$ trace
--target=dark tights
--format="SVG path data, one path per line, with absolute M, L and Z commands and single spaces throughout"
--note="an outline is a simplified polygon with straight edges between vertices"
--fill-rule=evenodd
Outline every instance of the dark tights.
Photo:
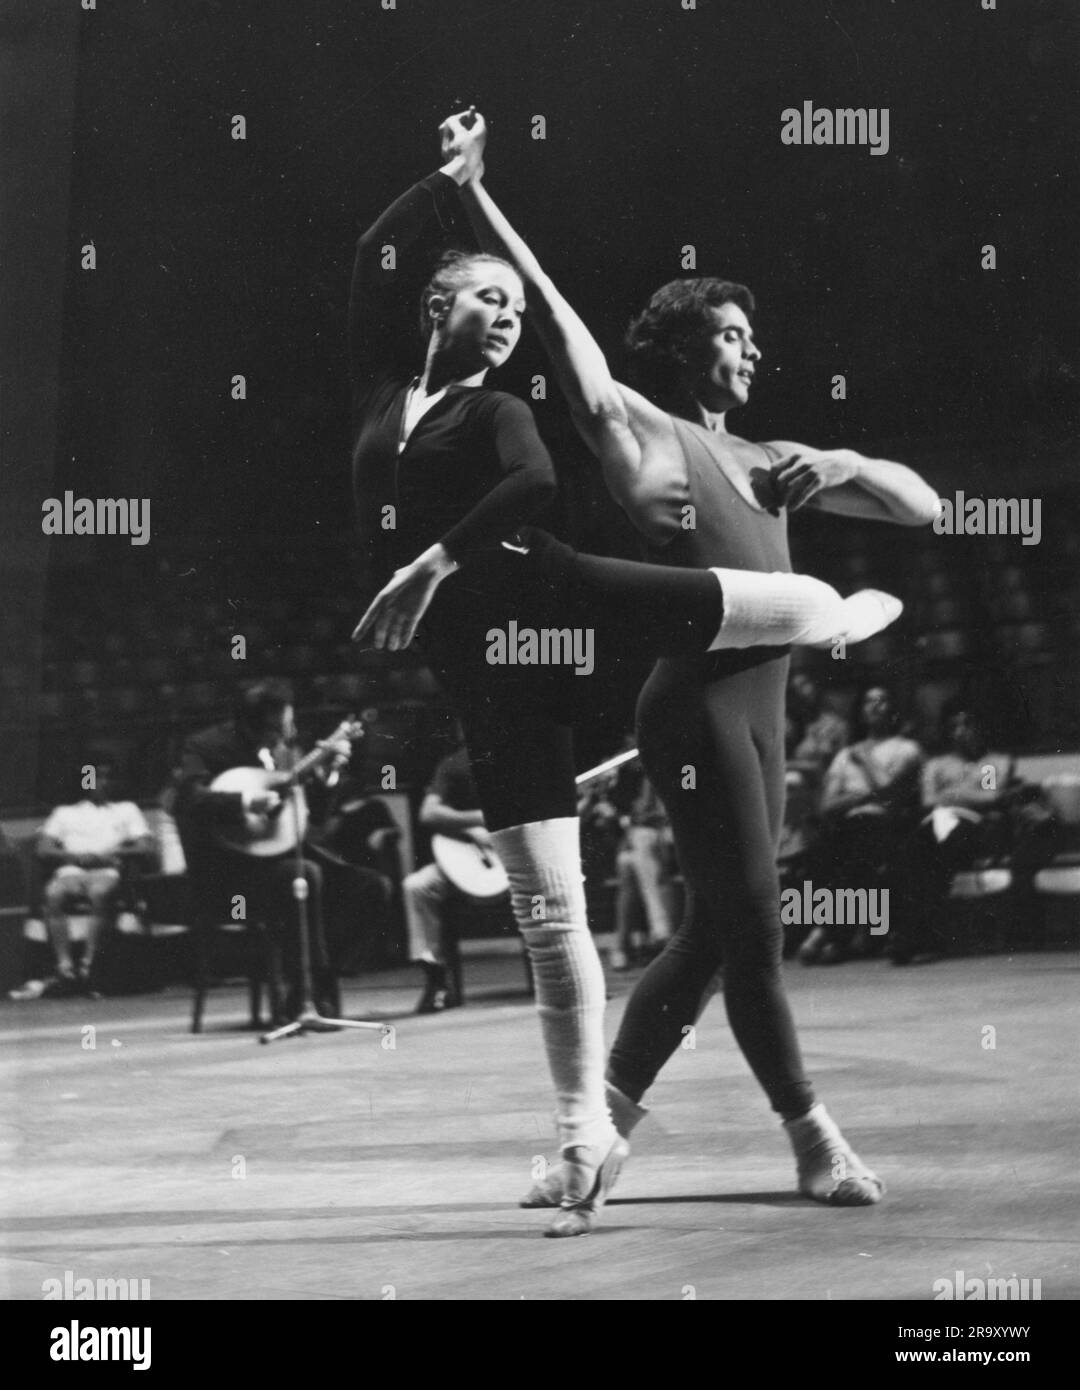
M 449 692 L 460 719 L 487 825 L 490 830 L 577 814 L 573 730 L 624 654 L 703 653 L 719 630 L 723 616 L 723 591 L 709 570 L 687 570 L 578 553 L 542 531 L 524 527 L 517 535 L 529 554 L 506 551 L 493 562 L 497 583 L 470 587 L 467 569 L 451 580 L 425 620 L 421 641 L 426 660 Z M 488 659 L 490 629 L 506 629 L 512 619 L 519 628 L 556 628 L 590 632 L 595 666 L 591 673 L 578 675 L 572 665 L 491 664 Z
M 787 659 L 747 654 L 745 668 L 712 680 L 702 678 L 700 662 L 661 661 L 645 686 L 638 706 L 639 744 L 645 766 L 669 813 L 687 892 L 686 914 L 679 930 L 642 977 L 629 1002 L 609 1060 L 608 1079 L 633 1101 L 639 1100 L 697 1020 L 711 996 L 717 971 L 722 967 L 725 1004 L 734 1037 L 775 1110 L 787 1119 L 802 1115 L 815 1103 L 812 1088 L 804 1073 L 792 1017 L 783 986 L 779 886 L 775 856 L 783 808 L 784 749 L 782 719 Z

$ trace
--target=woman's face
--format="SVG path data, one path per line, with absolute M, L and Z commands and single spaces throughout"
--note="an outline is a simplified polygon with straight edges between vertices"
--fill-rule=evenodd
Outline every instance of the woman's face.
M 480 261 L 474 264 L 468 282 L 457 290 L 441 331 L 443 346 L 456 356 L 460 355 L 473 371 L 500 366 L 510 357 L 520 338 L 525 302 L 522 282 L 514 270 L 496 263 Z

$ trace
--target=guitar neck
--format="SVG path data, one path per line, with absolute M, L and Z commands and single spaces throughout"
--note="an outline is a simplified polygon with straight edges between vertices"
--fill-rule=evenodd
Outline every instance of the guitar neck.
M 343 737 L 349 737 L 350 723 L 346 721 L 334 730 L 327 740 L 299 759 L 293 768 L 287 770 L 287 775 L 292 782 L 299 783 L 322 762 L 334 756 L 334 748 L 325 745 L 333 743 Z

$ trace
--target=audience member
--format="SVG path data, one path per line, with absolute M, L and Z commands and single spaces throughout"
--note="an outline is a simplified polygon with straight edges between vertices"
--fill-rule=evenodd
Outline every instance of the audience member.
M 891 893 L 896 884 L 901 848 L 919 818 L 919 778 L 924 754 L 918 743 L 897 733 L 900 720 L 891 691 L 881 683 L 868 687 L 858 706 L 862 736 L 836 754 L 826 774 L 821 801 L 822 833 L 811 860 L 813 886 L 832 888 L 888 888 Z M 847 958 L 856 932 L 848 925 L 816 926 L 799 951 L 804 963 L 837 963 Z
M 825 705 L 820 687 L 816 679 L 806 671 L 796 671 L 790 676 L 787 695 L 787 713 L 799 728 L 800 736 L 788 755 L 791 761 L 815 770 L 819 781 L 837 754 L 849 742 L 850 732 L 848 721 Z
M 923 818 L 909 839 L 900 880 L 899 908 L 888 944 L 888 954 L 895 965 L 904 965 L 918 957 L 941 955 L 947 948 L 947 901 L 952 880 L 959 871 L 999 860 L 1009 852 L 1015 837 L 1011 812 L 1040 793 L 1017 777 L 1013 755 L 991 745 L 986 722 L 972 700 L 959 697 L 945 705 L 942 716 L 948 750 L 928 760 L 922 771 L 921 794 Z
M 426 980 L 415 1012 L 422 1014 L 444 1011 L 460 1004 L 448 971 L 445 938 L 445 920 L 448 904 L 460 894 L 437 863 L 431 863 L 406 876 L 402 886 L 411 960 L 421 964 Z M 464 743 L 437 765 L 419 811 L 419 824 L 428 832 L 470 841 L 490 851 L 491 845 Z
M 643 913 L 647 932 L 646 955 L 650 957 L 660 951 L 672 935 L 672 902 L 671 881 L 676 864 L 673 839 L 663 803 L 637 761 L 620 766 L 609 800 L 616 810 L 629 807 L 618 816 L 624 835 L 616 856 L 615 937 L 608 959 L 609 967 L 618 971 L 629 969 L 634 957 L 634 929 Z
M 48 996 L 95 992 L 95 968 L 104 931 L 114 921 L 125 866 L 153 857 L 156 845 L 145 819 L 133 801 L 112 799 L 116 769 L 111 757 L 89 751 L 79 776 L 85 794 L 78 802 L 57 806 L 43 825 L 35 848 L 42 879 L 41 899 L 42 914 L 56 958 L 56 975 L 42 992 Z M 88 909 L 85 941 L 81 958 L 75 963 L 68 914 L 79 905 Z

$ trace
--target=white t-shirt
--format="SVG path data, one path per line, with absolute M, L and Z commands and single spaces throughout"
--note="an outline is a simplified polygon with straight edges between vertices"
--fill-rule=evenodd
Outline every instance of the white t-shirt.
M 131 801 L 98 804 L 87 799 L 78 803 L 55 808 L 43 826 L 41 833 L 59 842 L 68 854 L 107 855 L 115 851 L 123 842 L 151 834 L 140 809 Z

